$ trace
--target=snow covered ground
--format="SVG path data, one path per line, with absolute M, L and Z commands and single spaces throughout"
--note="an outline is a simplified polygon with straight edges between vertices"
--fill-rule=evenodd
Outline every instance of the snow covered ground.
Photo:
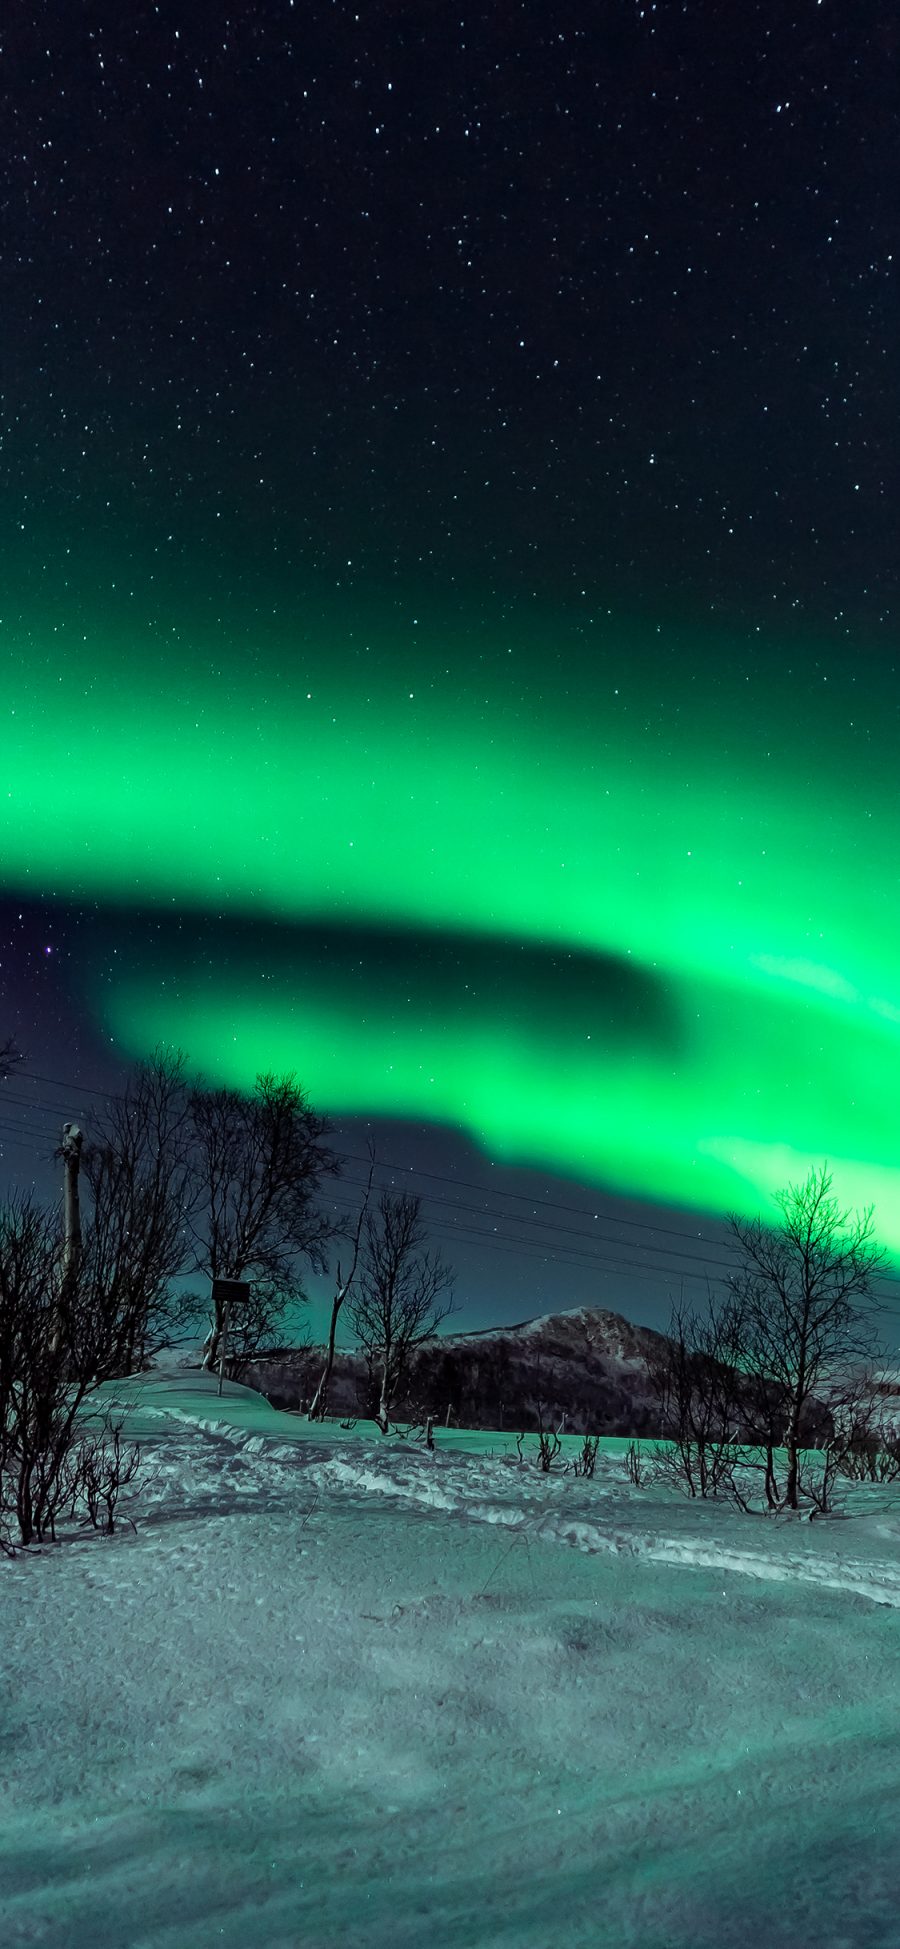
M 84 1532 L 0 1566 L 0 1942 L 81 1949 L 519 1949 L 812 1949 L 898 1949 L 900 1940 L 900 1492 L 853 1488 L 843 1520 L 768 1522 L 627 1483 L 620 1441 L 605 1444 L 594 1480 L 535 1473 L 505 1438 L 437 1430 L 437 1453 L 365 1429 L 315 1428 L 274 1410 L 249 1390 L 171 1373 L 107 1390 L 128 1403 L 127 1430 L 144 1444 L 145 1468 L 127 1503 L 136 1524 L 107 1538 Z

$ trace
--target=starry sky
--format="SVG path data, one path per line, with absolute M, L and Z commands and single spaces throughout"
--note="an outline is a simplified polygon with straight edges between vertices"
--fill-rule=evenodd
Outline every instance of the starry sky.
M 0 1039 L 13 1032 L 28 1060 L 1 1092 L 4 1180 L 45 1185 L 60 1116 L 81 1116 L 159 1043 L 176 1043 L 209 1078 L 245 1087 L 261 1067 L 297 1071 L 347 1159 L 342 1208 L 352 1211 L 372 1134 L 383 1179 L 421 1192 L 434 1241 L 457 1268 L 462 1327 L 594 1303 L 663 1325 L 671 1294 L 698 1300 L 728 1262 L 724 1214 L 768 1211 L 773 1190 L 827 1157 L 846 1203 L 875 1205 L 878 1237 L 900 1262 L 900 952 L 898 819 L 896 201 L 900 26 L 885 0 L 573 5 L 390 0 L 118 5 L 16 7 L 2 29 L 3 354 L 0 467 L 3 789 L 0 798 Z M 894 1274 L 881 1281 L 894 1338 L 900 1318 Z

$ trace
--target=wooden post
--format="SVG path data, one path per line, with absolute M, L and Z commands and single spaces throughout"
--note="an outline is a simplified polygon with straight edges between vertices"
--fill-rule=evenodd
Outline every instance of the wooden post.
M 434 1450 L 433 1415 L 428 1415 L 426 1422 L 426 1431 L 425 1435 L 426 1443 L 426 1447 L 431 1450 Z
M 217 1393 L 218 1398 L 222 1396 L 225 1365 L 227 1336 L 230 1317 L 231 1301 L 230 1297 L 226 1297 L 223 1308 L 221 1333 L 220 1338 L 220 1350 L 219 1373 Z
M 250 1299 L 250 1282 L 228 1278 L 215 1278 L 212 1283 L 212 1302 L 214 1319 L 219 1317 L 221 1308 L 221 1327 L 219 1345 L 219 1374 L 217 1394 L 221 1397 L 223 1386 L 227 1348 L 227 1338 L 233 1304 L 239 1307 Z

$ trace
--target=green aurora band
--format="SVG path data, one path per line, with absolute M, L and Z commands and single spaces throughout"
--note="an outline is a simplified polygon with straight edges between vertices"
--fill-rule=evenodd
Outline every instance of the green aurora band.
M 815 697 L 775 663 L 751 687 L 728 645 L 666 644 L 606 628 L 585 679 L 585 645 L 546 656 L 538 623 L 518 650 L 509 627 L 492 651 L 428 618 L 399 634 L 385 618 L 365 626 L 357 613 L 251 642 L 248 627 L 227 644 L 201 619 L 173 649 L 123 616 L 68 631 L 48 619 L 9 641 L 2 866 L 7 888 L 122 909 L 178 911 L 295 929 L 292 966 L 268 966 L 264 941 L 216 964 L 173 946 L 163 967 L 148 950 L 87 998 L 130 1054 L 174 1042 L 206 1073 L 245 1086 L 260 1068 L 293 1069 L 330 1113 L 426 1118 L 466 1131 L 492 1154 L 697 1209 L 758 1209 L 776 1187 L 826 1156 L 848 1203 L 875 1203 L 879 1237 L 900 1256 L 900 1184 L 895 1106 L 900 1100 L 900 852 L 891 727 L 837 680 Z M 458 947 L 459 982 L 430 985 L 425 961 L 406 982 L 357 950 L 367 928 Z M 530 1005 L 508 1006 L 501 986 L 465 982 L 466 951 L 490 940 L 540 963 Z M 603 970 L 615 964 L 664 994 L 670 1025 L 634 1034 L 604 1004 Z M 598 1001 L 582 981 L 575 1006 L 558 972 L 568 954 L 598 959 Z M 333 930 L 333 963 L 303 955 L 304 927 Z

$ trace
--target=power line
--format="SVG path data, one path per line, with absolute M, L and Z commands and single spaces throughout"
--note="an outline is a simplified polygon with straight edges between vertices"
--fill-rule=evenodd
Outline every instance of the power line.
M 75 1083 L 70 1080 L 51 1078 L 24 1067 L 17 1067 L 14 1074 L 68 1091 L 75 1090 L 102 1097 L 107 1100 L 111 1100 L 122 1093 L 82 1083 Z
M 530 1225 L 555 1234 L 580 1240 L 589 1248 L 596 1242 L 617 1246 L 634 1245 L 635 1241 L 625 1241 L 601 1232 L 588 1232 L 578 1228 L 563 1226 L 531 1214 L 501 1211 L 488 1205 L 477 1206 L 462 1200 L 452 1200 L 433 1193 L 426 1193 L 422 1195 L 424 1203 L 440 1205 L 446 1209 L 467 1212 L 479 1217 L 496 1217 L 508 1222 Z M 700 1263 L 730 1270 L 730 1261 L 709 1258 L 703 1254 L 688 1254 L 669 1247 L 648 1244 L 641 1249 L 654 1254 L 688 1259 L 695 1264 Z M 362 1188 L 361 1180 L 345 1179 L 341 1181 L 357 1188 Z
M 666 1266 L 648 1268 L 646 1264 L 617 1254 L 612 1259 L 593 1253 L 582 1253 L 569 1243 L 543 1245 L 539 1239 L 515 1239 L 511 1234 L 493 1231 L 467 1223 L 453 1225 L 444 1216 L 428 1221 L 431 1233 L 450 1243 L 468 1245 L 477 1241 L 480 1247 L 505 1251 L 569 1267 L 604 1274 L 629 1274 L 657 1282 L 669 1273 L 675 1283 L 686 1278 L 706 1280 L 708 1276 L 704 1271 Z
M 583 1218 L 589 1214 L 582 1208 L 551 1200 L 538 1200 L 526 1193 L 506 1189 L 498 1185 L 487 1186 L 449 1174 L 432 1172 L 380 1157 L 377 1161 L 379 1169 L 391 1170 L 432 1182 L 473 1190 L 483 1195 L 501 1197 L 528 1204 L 539 1204 L 542 1211 L 558 1211 Z M 708 1240 L 703 1234 L 653 1224 L 647 1221 L 607 1213 L 612 1222 L 634 1229 L 687 1240 L 693 1243 L 727 1245 L 725 1240 Z M 116 1100 L 116 1093 L 40 1075 L 36 1072 L 17 1071 L 18 1075 L 26 1074 L 34 1080 L 68 1091 L 87 1089 L 89 1093 L 104 1096 L 108 1101 Z M 368 1159 L 354 1153 L 339 1153 L 340 1162 L 368 1163 Z M 56 1106 L 46 1105 L 46 1113 L 57 1114 Z M 709 1263 L 726 1263 L 720 1260 Z
M 1 1126 L 0 1131 L 0 1149 L 13 1143 L 24 1149 L 28 1149 L 33 1155 L 41 1157 L 47 1162 L 51 1162 L 51 1153 L 44 1146 L 37 1134 L 22 1127 L 14 1126 Z
M 431 1228 L 445 1243 L 478 1243 L 479 1250 L 499 1251 L 508 1256 L 524 1257 L 566 1269 L 588 1271 L 600 1276 L 644 1280 L 658 1286 L 664 1278 L 666 1267 L 650 1271 L 629 1260 L 589 1260 L 570 1253 L 564 1248 L 548 1248 L 544 1250 L 529 1242 L 501 1238 L 475 1229 L 461 1236 L 438 1223 Z M 689 1280 L 705 1281 L 706 1275 L 680 1268 L 673 1276 L 674 1284 Z
M 489 1194 L 484 1186 L 450 1175 L 424 1171 L 414 1166 L 404 1165 L 379 1158 L 376 1161 L 379 1168 L 398 1171 L 404 1174 L 483 1192 L 487 1195 L 500 1196 L 531 1204 L 539 1204 L 542 1210 L 556 1210 L 581 1217 L 588 1215 L 584 1209 L 555 1201 L 538 1199 L 526 1193 L 508 1190 L 498 1186 L 491 1186 Z M 655 1225 L 646 1220 L 639 1220 L 615 1215 L 613 1222 L 638 1229 L 656 1232 L 664 1236 L 675 1236 L 702 1243 L 727 1244 L 724 1240 L 708 1241 L 701 1233 L 692 1233 L 679 1229 Z M 341 1153 L 342 1161 L 368 1163 L 368 1159 L 352 1153 Z
M 22 1096 L 14 1091 L 4 1087 L 0 1093 L 0 1108 L 7 1103 L 15 1103 L 41 1114 L 52 1116 L 59 1119 L 64 1117 L 68 1114 L 67 1109 L 58 1104 L 48 1103 L 39 1098 L 31 1098 Z
M 629 1272 L 645 1278 L 656 1278 L 656 1270 L 620 1254 L 613 1261 L 592 1250 L 595 1243 L 622 1247 L 626 1242 L 605 1234 L 587 1233 L 578 1228 L 558 1225 L 538 1215 L 504 1211 L 486 1204 L 477 1206 L 457 1198 L 450 1199 L 435 1193 L 424 1193 L 425 1202 L 441 1208 L 442 1217 L 430 1220 L 433 1229 L 448 1242 L 478 1243 L 480 1247 L 550 1261 L 573 1268 L 615 1274 Z M 561 1240 L 541 1253 L 541 1241 L 518 1239 L 510 1233 L 492 1234 L 483 1226 L 452 1223 L 444 1214 L 459 1211 L 480 1217 L 533 1226 Z M 482 1186 L 444 1174 L 420 1171 L 385 1160 L 378 1165 L 382 1171 L 394 1170 L 455 1188 L 468 1188 L 488 1195 Z M 696 1270 L 681 1270 L 668 1265 L 658 1268 L 661 1276 L 702 1278 L 706 1275 Z M 676 1251 L 673 1256 L 699 1264 L 723 1267 L 727 1262 Z M 585 1213 L 578 1208 L 546 1200 L 540 1210 L 558 1210 L 584 1217 Z M 48 1082 L 51 1086 L 73 1091 L 79 1086 L 34 1074 L 34 1080 Z M 35 1099 L 42 1114 L 59 1116 L 61 1107 Z M 536 1203 L 525 1194 L 490 1189 L 519 1202 Z M 649 1231 L 660 1229 L 630 1219 L 631 1228 Z M 667 1248 L 648 1244 L 641 1249 L 662 1256 Z M 19 1097 L 12 1091 L 6 1095 L 31 1107 L 32 1099 Z M 353 1154 L 343 1154 L 342 1161 L 365 1162 Z M 349 1188 L 362 1189 L 360 1181 L 344 1179 Z M 693 1241 L 694 1235 L 679 1231 L 670 1234 Z
M 540 1258 L 542 1264 L 558 1266 L 565 1270 L 592 1270 L 603 1276 L 649 1282 L 658 1287 L 664 1269 L 660 1269 L 660 1276 L 635 1269 L 626 1264 L 599 1262 L 589 1265 L 584 1262 L 563 1257 L 553 1251 L 540 1255 L 533 1247 L 503 1242 L 485 1236 L 479 1239 L 479 1249 L 498 1252 L 506 1256 L 513 1256 L 533 1259 Z M 704 1275 L 684 1271 L 677 1273 L 677 1281 L 701 1279 Z
M 537 1242 L 519 1241 L 472 1227 L 451 1228 L 442 1221 L 434 1221 L 430 1227 L 431 1233 L 449 1244 L 468 1245 L 477 1242 L 479 1249 L 540 1261 L 544 1265 L 552 1264 L 568 1270 L 586 1270 L 598 1275 L 650 1281 L 658 1286 L 667 1270 L 664 1266 L 657 1271 L 649 1271 L 632 1261 L 581 1257 L 565 1247 L 541 1249 Z M 673 1270 L 673 1283 L 679 1283 L 687 1279 L 705 1280 L 705 1274 L 684 1269 Z
M 548 1224 L 543 1229 L 559 1234 L 563 1243 L 549 1244 L 543 1253 L 540 1239 L 517 1239 L 510 1233 L 493 1233 L 471 1223 L 451 1224 L 445 1213 L 456 1208 L 476 1215 L 521 1223 L 529 1221 L 518 1214 L 493 1212 L 426 1194 L 423 1201 L 442 1206 L 441 1217 L 429 1218 L 429 1229 L 443 1239 L 468 1244 L 475 1238 L 481 1243 L 543 1258 L 582 1269 L 625 1273 L 657 1281 L 669 1275 L 674 1283 L 687 1278 L 708 1281 L 711 1274 L 702 1268 L 712 1266 L 726 1272 L 734 1269 L 727 1261 L 707 1260 L 700 1256 L 694 1258 L 692 1271 L 689 1255 L 675 1252 L 672 1256 L 689 1260 L 688 1266 L 675 1266 L 668 1262 L 656 1268 L 623 1255 L 623 1249 L 636 1242 L 615 1240 L 605 1235 L 594 1235 L 598 1240 L 620 1248 L 612 1259 L 591 1251 L 592 1235 Z M 567 1240 L 572 1237 L 584 1240 L 588 1248 L 585 1253 Z M 362 1180 L 343 1180 L 355 1190 L 364 1189 Z M 662 1253 L 665 1249 L 638 1243 L 638 1249 Z M 881 1278 L 891 1278 L 892 1274 L 882 1274 Z
M 554 1200 L 544 1200 L 497 1185 L 487 1186 L 446 1173 L 439 1173 L 381 1158 L 376 1160 L 378 1169 L 459 1189 L 470 1189 L 485 1198 L 492 1196 L 540 1207 L 540 1211 L 554 1211 L 584 1218 L 588 1216 L 585 1209 Z M 617 1246 L 627 1243 L 599 1233 L 590 1234 L 537 1216 L 535 1212 L 520 1214 L 422 1192 L 424 1202 L 511 1222 L 526 1223 L 564 1238 L 583 1239 L 588 1248 L 595 1242 Z M 709 1240 L 705 1235 L 607 1212 L 603 1214 L 615 1224 L 640 1232 L 683 1239 L 693 1244 L 713 1244 L 730 1249 L 728 1240 Z M 72 1093 L 84 1092 L 111 1101 L 121 1100 L 123 1094 L 27 1070 L 17 1069 L 14 1075 Z M 484 1248 L 509 1250 L 532 1256 L 539 1250 L 539 1241 L 518 1243 L 507 1234 L 500 1241 L 477 1227 L 471 1229 Z M 562 1244 L 547 1256 L 583 1269 L 610 1269 L 610 1262 L 599 1256 L 563 1259 L 563 1253 L 574 1254 L 579 1248 Z M 729 1262 L 698 1253 L 670 1252 L 671 1256 L 694 1265 L 729 1270 Z M 46 1115 L 62 1115 L 61 1107 L 39 1099 L 17 1098 L 13 1099 Z M 634 1276 L 654 1278 L 657 1272 L 642 1262 L 625 1259 L 620 1264 Z M 704 1278 L 708 1274 L 665 1265 L 658 1269 L 661 1276 Z M 368 1159 L 354 1153 L 339 1153 L 339 1162 L 366 1164 Z M 666 1247 L 634 1241 L 646 1253 L 662 1255 Z M 446 1233 L 449 1239 L 461 1237 L 467 1228 L 455 1225 Z M 879 1278 L 895 1281 L 900 1275 L 886 1270 Z M 351 1188 L 361 1188 L 358 1180 L 344 1179 Z M 437 1219 L 430 1221 L 436 1230 L 444 1220 Z
M 701 1279 L 706 1276 L 698 1271 L 661 1267 L 656 1271 L 641 1267 L 639 1262 L 623 1258 L 606 1259 L 598 1254 L 584 1254 L 568 1243 L 548 1244 L 543 1250 L 540 1240 L 524 1240 L 468 1223 L 456 1225 L 444 1216 L 430 1221 L 430 1228 L 435 1235 L 450 1244 L 478 1245 L 479 1249 L 539 1260 L 543 1264 L 554 1264 L 574 1270 L 586 1270 L 605 1276 L 629 1276 L 656 1282 L 670 1270 L 674 1279 Z M 11 1144 L 46 1162 L 52 1161 L 52 1153 L 47 1144 L 47 1134 L 24 1126 L 6 1125 L 0 1119 L 0 1151 Z M 442 1204 L 450 1202 L 433 1198 L 434 1203 Z
M 29 1118 L 17 1118 L 15 1112 L 10 1112 L 4 1115 L 2 1105 L 0 1105 L 0 1119 L 4 1124 L 17 1130 L 27 1130 L 33 1135 L 46 1141 L 50 1137 L 47 1129 L 31 1122 Z

